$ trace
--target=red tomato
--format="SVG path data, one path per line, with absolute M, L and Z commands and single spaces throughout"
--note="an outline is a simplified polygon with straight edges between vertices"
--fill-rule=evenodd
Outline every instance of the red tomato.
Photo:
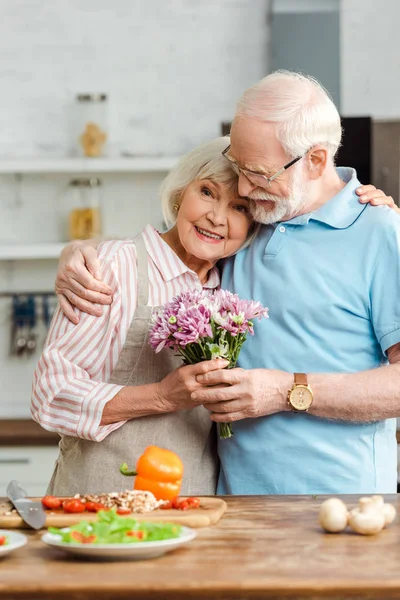
M 47 509 L 56 509 L 60 508 L 62 504 L 62 500 L 59 498 L 52 496 L 46 496 L 42 498 L 42 502 L 43 506 Z
M 77 499 L 71 499 L 64 501 L 62 505 L 64 512 L 71 513 L 81 513 L 85 511 L 85 503 L 84 503 Z
M 83 537 L 84 537 L 82 533 L 77 531 L 73 531 L 72 533 L 71 531 L 71 538 L 77 542 L 78 542 L 82 543 Z
M 134 537 L 138 539 L 144 539 L 145 535 L 145 532 L 143 531 L 129 531 L 125 534 L 130 537 Z
M 199 508 L 200 506 L 200 499 L 196 497 L 190 497 L 188 498 L 187 498 L 186 502 L 189 504 L 190 508 Z
M 91 512 L 97 512 L 101 510 L 107 510 L 105 506 L 103 504 L 89 501 L 85 503 L 85 507 L 86 511 Z
M 179 503 L 180 505 L 180 501 L 178 496 L 177 496 L 171 501 L 172 507 L 172 508 L 177 509 L 179 509 L 180 508 Z
M 79 543 L 84 543 L 84 544 L 88 543 L 92 543 L 96 541 L 96 536 L 94 535 L 84 536 L 81 532 L 77 531 L 73 531 L 71 534 L 72 539 Z
M 118 508 L 116 512 L 119 515 L 127 515 L 131 514 L 131 510 L 126 508 Z
M 167 502 L 158 508 L 166 510 L 167 509 L 171 509 L 173 508 L 172 503 L 173 502 L 169 501 Z
M 190 507 L 189 503 L 185 500 L 183 500 L 179 502 L 178 509 L 183 510 L 188 510 Z
M 95 542 L 97 538 L 95 534 L 94 536 L 93 534 L 89 536 L 84 536 L 83 542 L 84 544 L 89 543 L 93 543 Z
M 6 536 L 0 536 L 0 546 L 1 546 L 5 545 L 7 540 L 6 541 Z

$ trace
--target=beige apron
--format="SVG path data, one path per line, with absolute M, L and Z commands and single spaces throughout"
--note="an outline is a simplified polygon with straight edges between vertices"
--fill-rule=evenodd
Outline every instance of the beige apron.
M 172 450 L 180 456 L 184 465 L 184 475 L 181 493 L 192 495 L 215 494 L 218 471 L 215 424 L 211 422 L 209 412 L 201 405 L 193 409 L 132 419 L 110 434 L 102 442 L 94 442 L 71 436 L 62 436 L 59 446 L 60 452 L 47 493 L 59 496 L 68 496 L 78 493 L 94 493 L 118 491 L 132 488 L 134 479 L 119 474 L 119 467 L 123 461 L 134 467 L 138 457 L 148 445 L 155 445 Z M 138 305 L 127 334 L 126 341 L 109 382 L 125 386 L 135 386 L 158 382 L 183 362 L 168 348 L 156 354 L 148 343 L 149 324 L 153 307 L 147 306 L 149 285 L 147 251 L 142 237 L 138 235 L 134 241 L 137 251 L 138 279 Z

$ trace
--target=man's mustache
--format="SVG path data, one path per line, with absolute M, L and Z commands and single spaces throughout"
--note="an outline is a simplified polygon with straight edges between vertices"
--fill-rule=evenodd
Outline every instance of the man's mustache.
M 249 192 L 251 193 L 247 196 L 249 200 L 255 201 L 259 200 L 264 201 L 268 201 L 277 202 L 282 199 L 281 198 L 275 195 L 270 194 L 264 191 L 259 190 L 261 191 L 257 191 Z

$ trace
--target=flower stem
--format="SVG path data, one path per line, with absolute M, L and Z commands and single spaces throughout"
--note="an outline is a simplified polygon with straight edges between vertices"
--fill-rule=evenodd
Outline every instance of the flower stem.
M 220 426 L 220 439 L 226 439 L 230 438 L 234 435 L 230 424 L 228 423 L 221 423 Z

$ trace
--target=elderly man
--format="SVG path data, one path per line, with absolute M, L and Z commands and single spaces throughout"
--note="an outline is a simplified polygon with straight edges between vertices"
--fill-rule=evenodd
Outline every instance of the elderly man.
M 233 421 L 234 438 L 220 441 L 221 472 L 218 493 L 264 494 L 387 493 L 396 491 L 396 418 L 400 413 L 400 218 L 384 206 L 376 210 L 359 202 L 354 190 L 360 185 L 352 168 L 335 169 L 334 158 L 342 136 L 339 114 L 325 91 L 316 81 L 291 72 L 275 72 L 245 92 L 239 102 L 231 133 L 231 144 L 224 154 L 239 174 L 239 193 L 252 199 L 254 218 L 265 225 L 253 245 L 226 263 L 221 286 L 270 306 L 270 320 L 257 325 L 254 338 L 248 339 L 240 354 L 240 369 L 212 372 L 200 377 L 206 385 L 231 384 L 220 389 L 206 388 L 191 395 L 196 402 L 204 403 L 212 412 L 214 421 Z
M 400 248 L 400 218 L 386 207 L 375 209 L 359 202 L 356 192 L 360 185 L 352 169 L 335 169 L 334 156 L 342 138 L 339 114 L 323 88 L 315 80 L 290 72 L 275 72 L 245 92 L 239 102 L 231 133 L 231 144 L 223 153 L 239 176 L 239 193 L 251 199 L 253 217 L 264 225 L 254 243 L 224 264 L 222 286 L 270 307 L 270 320 L 257 324 L 255 338 L 249 338 L 241 351 L 239 369 L 211 372 L 201 377 L 205 387 L 192 394 L 193 402 L 205 404 L 215 422 L 233 421 L 234 438 L 220 441 L 221 474 L 218 489 L 220 494 L 299 494 L 396 492 L 396 456 L 395 418 L 400 412 Z M 105 291 L 83 268 L 83 261 L 74 277 L 87 287 Z M 65 277 L 59 277 L 57 291 L 63 295 L 71 285 Z M 74 301 L 80 308 L 96 314 L 85 301 Z M 96 294 L 96 302 L 107 302 Z

